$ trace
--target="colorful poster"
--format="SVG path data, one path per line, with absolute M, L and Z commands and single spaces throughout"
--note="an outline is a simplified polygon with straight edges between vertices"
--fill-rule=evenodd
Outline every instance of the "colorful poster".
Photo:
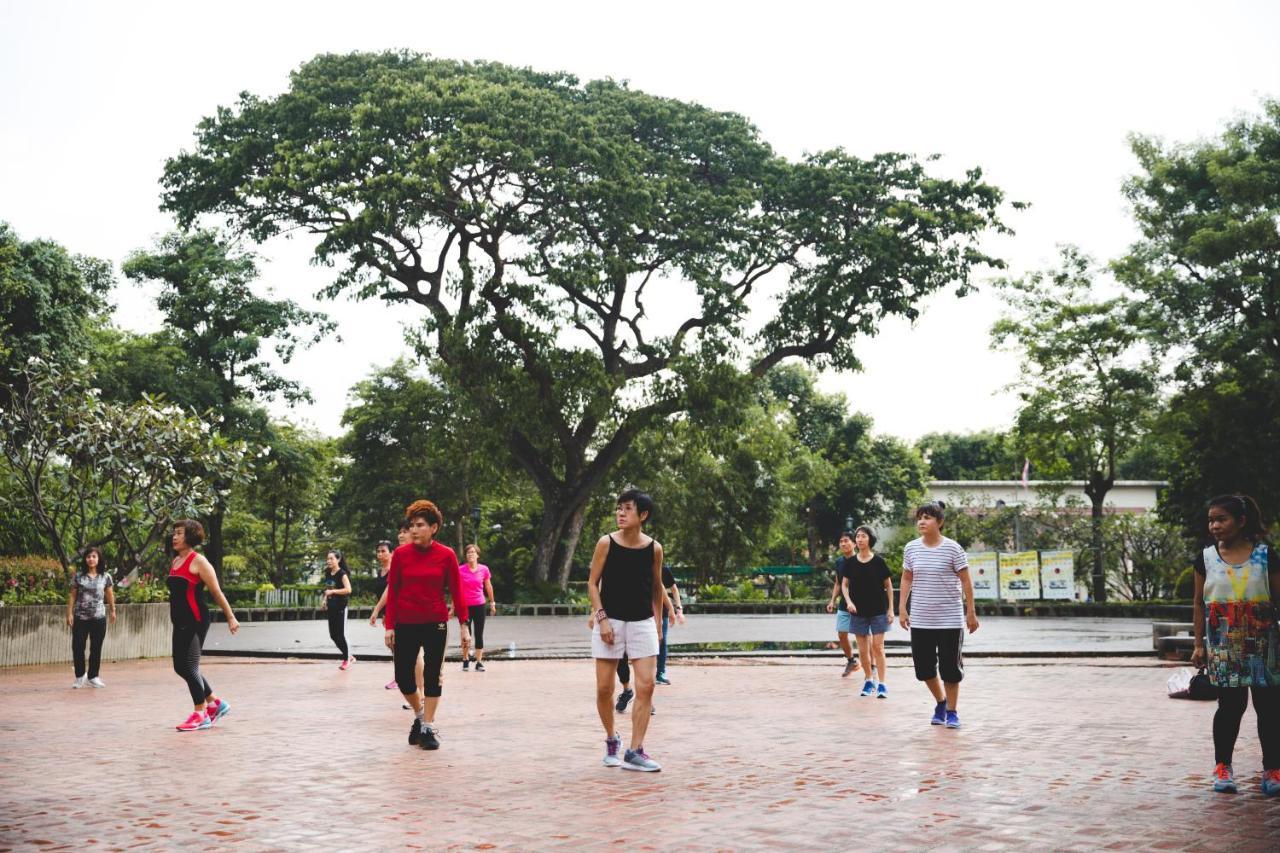
M 998 562 L 997 553 L 993 551 L 966 552 L 975 600 L 994 599 L 999 598 L 998 577 Z
M 1042 597 L 1046 599 L 1058 599 L 1073 600 L 1075 595 L 1073 551 L 1069 550 L 1040 551 L 1041 581 Z
M 999 554 L 999 582 L 1000 598 L 1008 600 L 1038 599 L 1040 595 L 1040 577 L 1037 552 L 1033 551 Z

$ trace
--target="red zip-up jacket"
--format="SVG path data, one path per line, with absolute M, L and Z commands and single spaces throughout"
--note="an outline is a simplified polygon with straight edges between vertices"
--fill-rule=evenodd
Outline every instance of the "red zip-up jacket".
M 446 581 L 453 596 L 454 610 L 460 624 L 466 624 L 468 617 L 468 608 L 465 603 L 456 555 L 454 550 L 434 540 L 428 548 L 421 548 L 412 543 L 401 545 L 393 552 L 387 578 L 388 597 L 385 612 L 385 628 L 392 631 L 398 623 L 417 624 L 448 621 L 448 611 L 444 593 Z

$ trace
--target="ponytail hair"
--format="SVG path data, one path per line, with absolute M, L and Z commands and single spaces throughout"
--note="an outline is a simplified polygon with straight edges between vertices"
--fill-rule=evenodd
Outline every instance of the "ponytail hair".
M 1216 496 L 1207 503 L 1207 508 L 1217 507 L 1225 510 L 1238 520 L 1242 520 L 1241 529 L 1241 534 L 1255 542 L 1267 536 L 1268 528 L 1263 522 L 1260 508 L 1255 499 L 1250 496 L 1242 494 L 1233 494 Z

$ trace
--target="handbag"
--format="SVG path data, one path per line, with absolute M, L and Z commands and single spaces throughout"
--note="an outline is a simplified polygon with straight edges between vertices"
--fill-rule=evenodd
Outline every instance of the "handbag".
M 1199 671 L 1190 680 L 1187 698 L 1194 700 L 1216 700 L 1218 696 L 1218 689 L 1207 675 L 1205 667 L 1200 667 Z

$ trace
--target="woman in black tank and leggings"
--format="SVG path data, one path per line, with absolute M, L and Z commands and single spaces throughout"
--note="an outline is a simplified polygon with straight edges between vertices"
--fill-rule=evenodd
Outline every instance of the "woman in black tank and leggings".
M 323 592 L 327 611 L 329 635 L 342 655 L 341 670 L 346 671 L 355 660 L 355 656 L 350 654 L 345 632 L 347 608 L 352 589 L 349 572 L 344 556 L 341 551 L 334 549 L 328 551 L 326 557 L 327 574 L 324 582 L 330 587 Z
M 174 671 L 187 682 L 194 709 L 190 716 L 176 727 L 178 731 L 186 732 L 206 729 L 229 711 L 229 705 L 215 696 L 211 687 L 201 674 L 199 666 L 202 646 L 210 625 L 210 613 L 202 588 L 207 586 L 225 615 L 231 633 L 236 634 L 239 626 L 232 610 L 220 588 L 216 574 L 205 557 L 194 550 L 204 539 L 204 528 L 197 521 L 185 519 L 176 522 L 172 533 L 172 544 L 175 554 L 167 580 L 170 596 L 171 618 L 173 625 L 172 650 Z

